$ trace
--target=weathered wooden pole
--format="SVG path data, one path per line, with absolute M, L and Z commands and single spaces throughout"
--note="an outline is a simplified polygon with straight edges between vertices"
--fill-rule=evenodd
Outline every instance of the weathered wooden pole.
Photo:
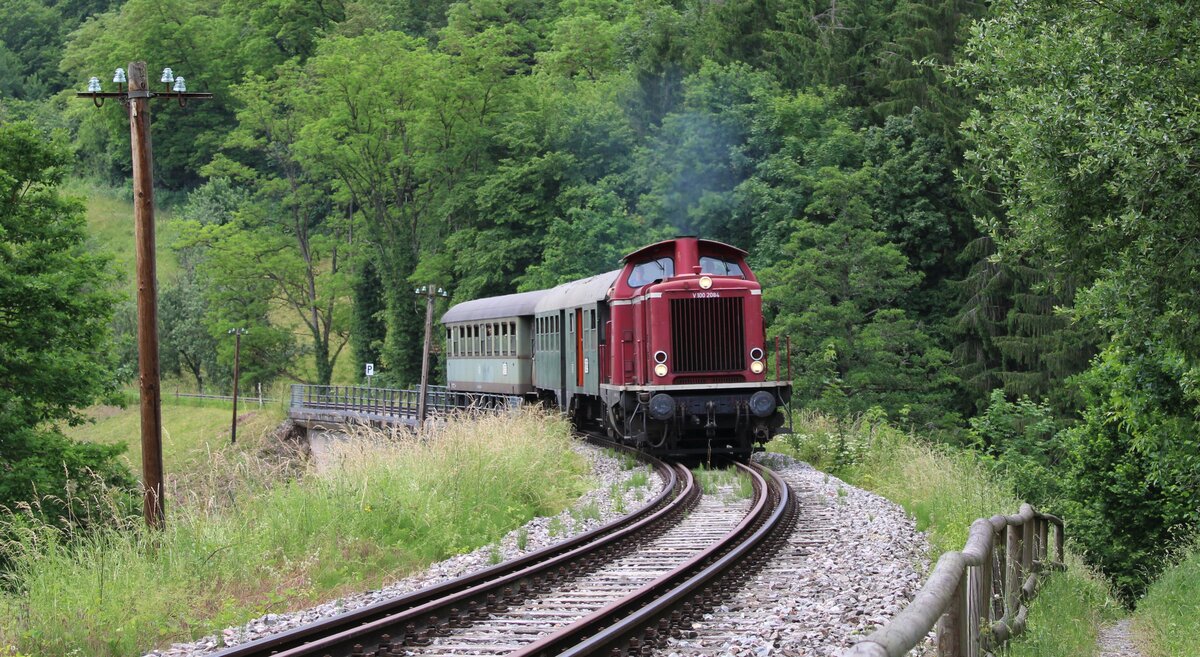
M 188 99 L 209 99 L 212 93 L 187 93 L 183 78 L 179 78 L 172 93 L 155 93 L 150 90 L 145 62 L 130 62 L 127 77 L 124 69 L 116 69 L 113 82 L 118 84 L 118 92 L 102 92 L 99 78 L 91 78 L 87 92 L 76 93 L 77 97 L 90 98 L 97 107 L 101 107 L 107 98 L 116 98 L 126 105 L 130 122 L 134 201 L 135 247 L 137 291 L 139 381 L 144 501 L 144 518 L 149 527 L 160 530 L 164 525 L 164 492 L 161 435 L 161 398 L 157 325 L 157 299 L 152 158 L 148 99 L 161 96 L 175 98 L 183 107 Z M 171 69 L 165 69 L 162 80 L 166 82 Z M 128 89 L 120 87 L 128 81 Z
M 227 332 L 235 335 L 235 356 L 233 378 L 233 390 L 232 397 L 233 407 L 231 425 L 231 444 L 236 444 L 237 412 L 239 383 L 240 363 L 240 336 L 248 331 L 244 328 L 234 328 Z
M 981 653 L 989 648 L 986 643 L 991 624 L 993 587 L 994 583 L 993 576 L 993 563 L 995 548 L 995 535 L 993 530 L 993 535 L 989 538 L 983 560 L 978 569 L 979 585 L 976 604 L 978 610 L 977 633 L 980 638 L 979 652 Z
M 1021 587 L 1022 586 L 1020 568 L 1021 550 L 1018 532 L 1023 530 L 1020 526 L 1009 524 L 1006 529 L 1006 535 L 1007 543 L 1005 551 L 1006 557 L 1005 584 L 1005 621 L 1012 627 L 1020 605 Z
M 430 354 L 432 345 L 432 327 L 435 296 L 435 289 L 431 286 L 426 293 L 426 304 L 425 325 L 422 368 L 418 406 L 418 427 L 423 427 L 426 419 Z
M 160 529 L 164 526 L 164 491 L 161 434 L 161 401 L 157 323 L 154 200 L 152 170 L 152 149 L 150 132 L 149 91 L 146 62 L 129 63 L 128 107 L 131 136 L 137 292 L 139 377 L 144 503 L 144 518 L 149 527 Z

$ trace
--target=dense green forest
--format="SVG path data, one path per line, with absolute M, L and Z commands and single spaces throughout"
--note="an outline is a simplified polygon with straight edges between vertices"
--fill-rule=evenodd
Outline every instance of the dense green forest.
M 0 229 L 0 410 L 18 427 L 42 426 L 71 412 L 10 414 L 9 409 L 40 407 L 24 380 L 22 336 L 39 326 L 22 319 L 19 290 L 79 281 L 24 283 L 28 220 L 51 201 L 68 224 L 80 211 L 52 191 L 63 174 L 128 190 L 128 126 L 120 106 L 97 109 L 72 94 L 135 59 L 185 75 L 189 90 L 213 92 L 212 102 L 153 106 L 156 183 L 181 223 L 177 272 L 160 282 L 164 370 L 198 386 L 228 387 L 229 327 L 246 326 L 242 377 L 249 385 L 299 379 L 328 384 L 338 364 L 375 362 L 385 384 L 406 385 L 418 377 L 423 309 L 412 288 L 433 282 L 460 300 L 547 286 L 614 268 L 623 252 L 667 235 L 693 233 L 746 248 L 766 290 L 771 335 L 791 336 L 798 406 L 843 415 L 870 413 L 977 453 L 1020 483 L 1022 497 L 1067 517 L 1079 546 L 1132 598 L 1142 590 L 1169 548 L 1185 540 L 1200 515 L 1200 192 L 1200 16 L 1185 4 L 1166 1 L 768 0 L 270 0 L 251 4 L 221 0 L 9 0 L 0 6 L 0 120 L 4 120 L 0 182 L 5 212 Z M 111 336 L 81 330 L 95 393 L 133 371 L 132 306 L 117 301 L 78 311 L 87 321 L 111 324 Z M 51 146 L 42 169 L 25 167 L 30 135 Z M 5 484 L 0 503 L 21 499 L 21 486 Z M 69 239 L 76 267 L 96 265 Z

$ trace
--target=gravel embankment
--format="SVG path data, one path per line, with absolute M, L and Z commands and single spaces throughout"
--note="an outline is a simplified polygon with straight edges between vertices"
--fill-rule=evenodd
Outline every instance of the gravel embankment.
M 603 524 L 642 506 L 661 490 L 664 483 L 657 474 L 651 474 L 648 486 L 628 488 L 623 494 L 624 510 L 618 511 L 611 493 L 612 486 L 625 484 L 635 470 L 623 470 L 618 459 L 605 455 L 602 450 L 584 443 L 575 443 L 575 449 L 591 463 L 596 488 L 584 495 L 568 510 L 554 517 L 537 517 L 521 528 L 510 532 L 498 543 L 433 564 L 423 571 L 392 583 L 381 589 L 345 597 L 301 611 L 263 616 L 238 627 L 227 628 L 219 635 L 210 635 L 192 643 L 173 644 L 169 649 L 150 651 L 145 657 L 196 657 L 310 623 L 428 586 L 434 585 L 550 545 Z M 517 547 L 523 534 L 525 550 Z
M 928 567 L 928 541 L 899 506 L 879 496 L 853 487 L 808 465 L 776 454 L 763 459 L 793 487 L 799 504 L 799 519 L 787 542 L 764 569 L 749 579 L 730 601 L 703 617 L 682 639 L 673 639 L 666 655 L 835 656 L 878 627 L 903 608 L 921 586 Z

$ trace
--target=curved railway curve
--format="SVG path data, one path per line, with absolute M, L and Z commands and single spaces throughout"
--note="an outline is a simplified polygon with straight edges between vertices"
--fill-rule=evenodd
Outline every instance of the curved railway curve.
M 664 645 L 670 631 L 732 592 L 740 581 L 778 545 L 792 524 L 795 505 L 786 483 L 761 466 L 737 465 L 753 480 L 754 498 L 736 512 L 704 496 L 688 468 L 646 457 L 666 483 L 661 492 L 635 512 L 561 543 L 463 577 L 319 622 L 220 651 L 218 657 L 300 656 L 381 657 L 416 654 L 594 655 L 647 654 L 654 645 Z

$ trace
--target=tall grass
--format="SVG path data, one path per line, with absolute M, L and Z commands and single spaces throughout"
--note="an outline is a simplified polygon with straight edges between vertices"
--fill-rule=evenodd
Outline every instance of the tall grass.
M 794 420 L 795 433 L 773 441 L 767 448 L 792 455 L 899 504 L 915 518 L 918 528 L 928 533 L 933 558 L 947 551 L 963 549 L 970 525 L 977 518 L 1017 512 L 1019 503 L 1010 486 L 982 467 L 971 452 L 932 443 L 891 427 L 881 417 L 861 417 L 847 420 L 812 413 L 798 415 Z M 1052 574 L 1031 608 L 1028 631 L 1007 647 L 1007 654 L 1017 657 L 1090 657 L 1094 652 L 1098 624 L 1120 610 L 1110 594 L 1107 584 L 1084 566 L 1081 560 L 1069 554 L 1067 572 Z
M 586 488 L 586 463 L 569 448 L 568 428 L 562 420 L 528 413 L 515 417 L 461 418 L 421 439 L 366 431 L 333 449 L 333 465 L 300 473 L 282 463 L 243 452 L 214 451 L 210 469 L 197 473 L 190 487 L 169 498 L 167 529 L 159 535 L 145 531 L 135 519 L 75 537 L 10 514 L 0 532 L 11 537 L 0 549 L 11 564 L 0 599 L 0 643 L 34 655 L 124 655 L 197 637 L 266 613 L 301 607 L 346 591 L 375 587 L 435 560 L 490 543 L 534 516 L 557 514 Z
M 1149 588 L 1145 596 L 1138 602 L 1134 617 L 1134 626 L 1138 635 L 1144 639 L 1146 657 L 1189 657 L 1200 656 L 1200 536 L 1178 556 L 1178 562 L 1166 570 Z

